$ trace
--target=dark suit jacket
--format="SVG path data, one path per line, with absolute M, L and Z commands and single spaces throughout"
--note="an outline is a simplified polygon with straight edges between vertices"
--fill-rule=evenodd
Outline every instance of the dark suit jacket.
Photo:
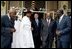
M 66 42 L 70 41 L 70 36 L 71 24 L 71 20 L 68 16 L 64 16 L 61 21 L 59 25 L 58 21 L 59 23 L 59 20 L 57 20 L 57 30 L 61 31 L 59 39 L 60 39 L 60 40 L 65 42 L 66 40 Z
M 3 48 L 8 45 L 8 44 L 12 42 L 12 33 L 10 32 L 10 28 L 14 28 L 14 21 L 10 20 L 8 16 L 6 15 L 5 15 L 1 17 L 1 48 Z
M 33 20 L 32 23 L 33 31 L 32 32 L 34 41 L 35 47 L 35 48 L 39 48 L 41 44 L 41 38 L 40 40 L 41 35 L 40 37 L 41 31 L 41 20 L 38 20 L 38 26 L 35 20 Z
M 38 27 L 36 21 L 34 19 L 32 22 L 33 32 L 33 36 L 40 36 L 41 30 L 41 20 L 37 20 L 40 21 L 38 23 Z

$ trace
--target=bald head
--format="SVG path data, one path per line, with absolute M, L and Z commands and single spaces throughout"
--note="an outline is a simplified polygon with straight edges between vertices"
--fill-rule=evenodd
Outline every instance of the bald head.
M 50 13 L 46 13 L 46 18 L 50 18 Z
M 16 15 L 16 9 L 14 8 L 10 8 L 9 12 L 9 16 L 13 19 L 15 19 Z
M 10 8 L 9 13 L 16 13 L 16 9 L 14 8 Z
M 50 16 L 50 13 L 46 13 L 47 16 Z

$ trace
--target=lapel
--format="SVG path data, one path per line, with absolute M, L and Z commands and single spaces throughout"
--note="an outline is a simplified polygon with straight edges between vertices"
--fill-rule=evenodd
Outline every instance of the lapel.
M 57 30 L 59 30 L 59 18 L 57 21 Z
M 7 21 L 10 27 L 10 20 L 7 14 L 6 18 L 7 16 Z
M 53 22 L 52 21 L 51 19 L 50 22 L 49 26 L 51 26 Z
M 59 25 L 63 23 L 65 18 L 65 17 L 64 15 L 60 23 L 59 24 Z
M 4 22 L 6 28 L 7 27 L 12 27 L 13 29 L 14 25 L 14 22 L 13 21 L 9 19 L 8 15 L 6 15 L 5 20 L 5 24 Z
M 51 21 L 50 19 L 49 26 L 51 26 L 52 19 Z
M 51 21 L 50 19 L 49 26 L 48 25 L 48 24 L 47 20 L 45 20 L 48 27 L 50 26 L 51 26 Z M 49 21 L 49 20 L 48 19 L 48 21 Z
M 14 21 L 8 18 L 9 24 L 10 27 L 14 27 Z
M 56 21 L 58 26 L 59 23 L 59 19 Z
M 51 21 L 50 19 L 49 26 L 47 27 L 51 28 L 53 23 L 52 19 Z
M 48 23 L 46 19 L 45 18 L 45 22 L 48 28 Z
M 59 24 L 59 19 L 57 22 L 57 28 L 59 29 L 61 26 L 61 24 L 62 26 L 65 19 L 65 17 L 64 15 L 60 23 Z
M 36 26 L 39 26 L 39 19 L 38 21 L 38 25 Z

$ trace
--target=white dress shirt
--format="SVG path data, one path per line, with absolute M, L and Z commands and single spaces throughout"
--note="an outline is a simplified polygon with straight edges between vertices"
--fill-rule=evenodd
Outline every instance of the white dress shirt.
M 37 24 L 38 27 L 38 19 L 35 19 L 35 20 Z
M 60 23 L 64 15 L 64 14 L 60 17 L 59 22 Z
M 46 19 L 48 23 L 49 26 L 51 19 Z
M 9 18 L 10 19 L 11 19 L 9 14 L 7 14 Z

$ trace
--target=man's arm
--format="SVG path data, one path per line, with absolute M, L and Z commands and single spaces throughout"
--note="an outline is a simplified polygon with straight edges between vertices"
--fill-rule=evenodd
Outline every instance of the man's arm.
M 4 19 L 6 18 L 2 17 L 1 20 L 1 33 L 6 32 L 4 33 L 9 33 L 15 31 L 15 29 L 13 28 L 5 27 L 3 26 L 5 22 Z
M 63 32 L 59 34 L 65 34 L 70 32 L 71 28 L 71 20 L 68 16 L 66 20 L 67 24 L 67 27 L 64 29 L 60 31 Z
M 10 28 L 4 27 L 5 20 L 4 22 L 5 18 L 5 16 L 2 16 L 1 19 L 1 33 L 5 32 L 9 33 L 7 32 L 10 32 Z

